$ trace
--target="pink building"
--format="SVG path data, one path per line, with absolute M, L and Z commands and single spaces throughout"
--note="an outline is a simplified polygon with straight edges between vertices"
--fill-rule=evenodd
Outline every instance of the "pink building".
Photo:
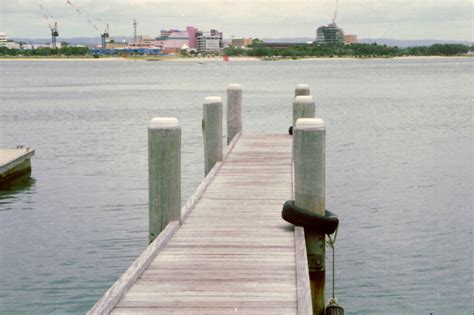
M 184 46 L 189 46 L 189 37 L 187 31 L 171 30 L 162 30 L 160 38 L 153 42 L 154 46 L 158 47 L 165 51 L 173 51 L 177 52 Z
M 187 26 L 186 31 L 182 31 L 174 29 L 168 30 L 162 30 L 160 33 L 160 37 L 154 43 L 154 45 L 163 49 L 175 49 L 179 50 L 185 45 L 190 49 L 195 49 L 197 45 L 197 38 L 196 34 L 199 32 L 198 29 L 192 26 Z
M 223 47 L 222 33 L 214 29 L 207 33 L 202 32 L 192 26 L 187 26 L 185 31 L 173 29 L 167 30 L 161 30 L 159 38 L 153 42 L 153 46 L 161 48 L 163 51 L 174 52 L 179 52 L 182 48 L 193 49 L 204 52 L 213 51 L 220 51 Z
M 198 31 L 198 29 L 192 26 L 187 26 L 186 30 L 187 30 L 189 41 L 189 45 L 188 43 L 189 48 L 194 49 L 198 46 L 197 45 L 196 35 Z

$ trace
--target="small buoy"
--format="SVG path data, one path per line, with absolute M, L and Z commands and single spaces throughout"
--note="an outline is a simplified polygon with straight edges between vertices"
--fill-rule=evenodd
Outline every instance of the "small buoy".
M 338 304 L 336 299 L 335 298 L 331 298 L 333 299 L 330 299 L 327 306 L 326 307 L 326 315 L 344 315 L 344 307 L 343 309 L 342 305 Z
M 335 298 L 331 298 L 329 301 L 327 306 L 326 307 L 325 314 L 328 315 L 344 315 L 344 308 L 339 304 L 338 304 L 336 299 Z

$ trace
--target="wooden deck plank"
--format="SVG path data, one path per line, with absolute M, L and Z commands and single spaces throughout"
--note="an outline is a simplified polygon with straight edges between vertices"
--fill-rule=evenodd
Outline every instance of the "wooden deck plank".
M 241 314 L 264 315 L 272 314 L 273 315 L 283 315 L 295 313 L 295 308 L 270 307 L 266 308 L 231 307 L 203 307 L 181 308 L 177 309 L 172 307 L 171 308 L 163 307 L 148 308 L 138 307 L 119 307 L 115 309 L 114 314 L 121 315 L 138 315 L 173 314 L 188 315 L 205 314 L 209 315 L 224 314 Z
M 285 263 L 285 265 L 289 267 L 293 266 L 293 263 L 290 258 L 286 257 L 280 257 L 279 255 L 273 256 L 262 257 L 262 255 L 255 254 L 251 255 L 241 255 L 239 256 L 235 255 L 231 256 L 215 255 L 204 255 L 196 254 L 180 253 L 171 255 L 169 254 L 165 255 L 161 255 L 155 260 L 158 262 L 171 262 L 176 263 L 183 260 L 198 260 L 202 262 L 213 263 L 222 263 L 221 267 L 228 264 L 232 263 L 247 262 L 254 262 L 257 264 L 263 264 L 269 262 L 280 262 Z
M 193 261 L 175 261 L 175 263 L 169 266 L 168 269 L 195 270 L 210 270 L 215 269 L 222 268 L 222 262 L 216 261 L 197 262 Z M 253 270 L 256 264 L 251 261 L 227 261 L 225 265 L 226 270 L 245 270 Z M 281 268 L 286 267 L 290 268 L 295 267 L 295 263 L 288 263 L 285 261 L 271 261 L 266 263 L 264 267 L 265 271 L 270 271 L 272 272 L 277 271 Z M 150 264 L 149 269 L 155 268 L 162 269 L 160 265 L 160 261 L 155 261 L 154 263 Z
M 265 301 L 247 299 L 249 300 L 243 300 L 237 299 L 233 300 L 225 299 L 220 299 L 204 301 L 200 300 L 197 298 L 190 301 L 182 299 L 171 299 L 164 301 L 158 301 L 151 299 L 146 299 L 135 301 L 129 301 L 126 296 L 119 306 L 128 307 L 161 307 L 188 308 L 211 307 L 226 307 L 239 308 L 244 307 L 251 308 L 257 308 L 272 307 L 276 308 L 285 307 L 296 307 L 296 303 L 293 301 L 280 301 L 276 298 Z
M 189 291 L 161 292 L 146 290 L 142 290 L 138 291 L 133 289 L 123 300 L 124 304 L 143 301 L 146 303 L 153 300 L 153 303 L 163 303 L 176 301 L 189 303 L 196 302 L 206 303 L 215 301 L 236 302 L 242 303 L 243 302 L 277 302 L 279 303 L 284 302 L 293 303 L 296 299 L 296 293 L 293 291 L 282 291 L 278 292 L 270 291 L 263 291 L 249 292 L 237 291 L 233 292 L 225 291 Z
M 253 292 L 294 292 L 294 288 L 293 285 L 287 283 L 277 282 L 262 283 L 254 281 L 235 281 L 230 285 L 226 283 L 209 281 L 205 283 L 206 292 L 247 292 L 250 294 Z M 196 281 L 177 281 L 172 283 L 151 281 L 141 281 L 135 285 L 133 289 L 135 290 L 171 292 L 194 291 L 203 292 L 203 283 Z

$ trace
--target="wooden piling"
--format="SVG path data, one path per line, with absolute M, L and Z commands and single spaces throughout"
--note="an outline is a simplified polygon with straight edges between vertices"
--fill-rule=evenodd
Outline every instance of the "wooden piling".
M 202 127 L 204 147 L 204 158 L 205 176 L 209 173 L 215 164 L 223 160 L 222 130 L 222 97 L 206 97 L 203 106 L 203 112 Z
M 294 154 L 295 205 L 321 215 L 325 214 L 325 125 L 323 120 L 318 118 L 303 118 L 297 120 L 293 135 L 294 147 Z M 305 233 L 312 298 L 313 310 L 313 314 L 324 315 L 325 264 L 325 235 L 305 229 Z
M 242 131 L 242 117 L 241 113 L 242 109 L 242 90 L 240 84 L 230 84 L 227 89 L 227 143 L 228 144 L 232 141 L 236 134 Z
M 307 84 L 298 84 L 295 89 L 295 97 L 300 96 L 311 95 L 309 85 Z
M 301 118 L 314 118 L 315 116 L 315 103 L 313 97 L 309 95 L 304 95 L 300 96 L 297 96 L 294 101 L 293 104 L 293 129 L 295 128 L 295 124 L 298 119 Z
M 181 202 L 181 128 L 177 119 L 169 117 L 158 117 L 152 119 L 148 128 L 149 188 L 149 239 L 150 243 L 154 240 L 167 225 L 171 221 L 180 220 Z

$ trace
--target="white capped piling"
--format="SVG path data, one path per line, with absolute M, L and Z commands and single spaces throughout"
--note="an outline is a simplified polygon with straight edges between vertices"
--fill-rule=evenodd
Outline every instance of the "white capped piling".
M 313 97 L 309 95 L 304 95 L 302 96 L 297 96 L 294 101 L 293 104 L 293 129 L 295 128 L 295 124 L 298 118 L 314 118 L 315 116 L 315 103 Z
M 325 125 L 323 120 L 318 118 L 302 118 L 297 120 L 293 135 L 294 147 L 293 145 L 295 192 L 295 206 L 311 211 L 320 215 L 325 215 Z M 324 314 L 325 260 L 325 235 L 305 229 L 305 233 L 312 298 L 313 310 L 314 314 Z
M 228 134 L 227 143 L 228 144 L 232 141 L 236 134 L 242 131 L 242 90 L 240 84 L 229 84 L 227 90 L 227 136 Z
M 295 89 L 295 97 L 300 96 L 311 95 L 309 85 L 307 84 L 298 84 Z
M 180 220 L 181 202 L 181 128 L 177 119 L 173 117 L 157 117 L 152 119 L 148 129 L 148 153 L 149 175 L 149 241 L 152 242 L 167 225 L 171 221 Z
M 202 127 L 204 146 L 204 155 L 205 175 L 208 174 L 216 163 L 223 160 L 222 130 L 222 115 L 223 105 L 221 97 L 206 97 L 203 106 L 203 112 Z

